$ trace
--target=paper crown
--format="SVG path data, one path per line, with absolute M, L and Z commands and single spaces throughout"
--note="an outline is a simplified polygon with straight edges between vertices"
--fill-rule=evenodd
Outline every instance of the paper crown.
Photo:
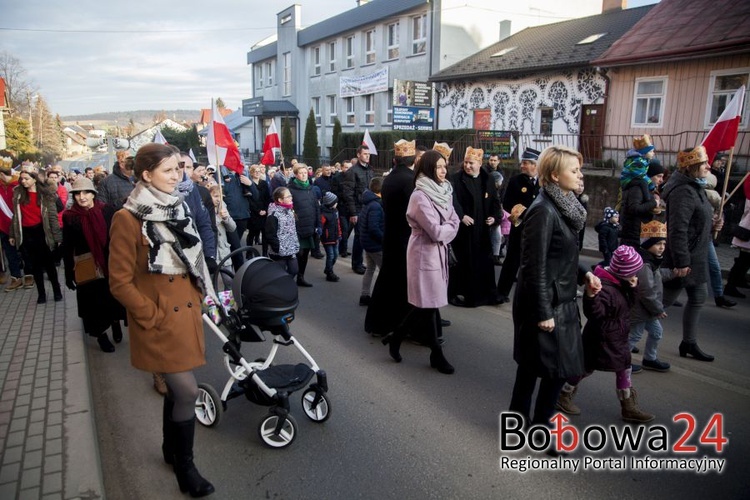
M 13 158 L 9 157 L 0 156 L 0 171 L 4 171 L 4 172 L 8 173 L 11 171 L 13 164 Z
M 654 147 L 651 138 L 647 133 L 642 136 L 633 138 L 633 146 L 639 153 L 644 154 L 648 153 L 650 151 L 654 150 Z
M 451 154 L 453 149 L 449 147 L 447 143 L 443 142 L 439 143 L 435 142 L 432 149 L 438 151 L 444 158 L 447 162 Z
M 666 239 L 667 235 L 667 228 L 666 223 L 663 223 L 656 220 L 653 220 L 647 223 L 641 223 L 641 229 L 640 238 L 643 240 L 653 238 L 657 238 Z
M 394 144 L 394 152 L 396 157 L 407 157 L 416 155 L 416 147 L 415 140 L 409 141 L 404 140 L 406 139 L 402 139 Z
M 704 146 L 700 145 L 691 150 L 686 150 L 678 152 L 677 157 L 677 169 L 684 169 L 694 165 L 700 164 L 708 161 L 708 157 Z
M 467 146 L 464 159 L 477 162 L 481 164 L 483 161 L 483 157 L 484 153 L 483 149 L 476 149 L 470 146 Z

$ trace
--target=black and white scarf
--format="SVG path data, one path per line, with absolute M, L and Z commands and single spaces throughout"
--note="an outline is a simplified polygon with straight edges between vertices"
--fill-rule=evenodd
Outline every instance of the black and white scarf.
M 216 299 L 216 296 L 208 269 L 205 262 L 201 240 L 185 204 L 179 197 L 162 192 L 143 182 L 138 182 L 123 207 L 142 222 L 142 233 L 150 245 L 148 264 L 148 272 L 171 275 L 189 273 L 196 278 L 197 284 L 203 294 Z
M 563 217 L 573 229 L 577 232 L 584 228 L 587 216 L 587 211 L 581 204 L 572 191 L 564 194 L 561 188 L 556 183 L 548 183 L 543 186 L 544 190 L 560 211 Z

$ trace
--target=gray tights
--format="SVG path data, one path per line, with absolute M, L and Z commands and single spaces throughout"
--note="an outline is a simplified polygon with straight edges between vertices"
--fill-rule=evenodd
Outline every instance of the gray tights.
M 688 286 L 684 288 L 687 294 L 687 302 L 684 306 L 683 313 L 683 341 L 690 344 L 697 343 L 697 338 L 698 322 L 701 309 L 706 300 L 707 292 L 707 285 L 706 282 L 692 286 Z M 663 293 L 663 304 L 665 308 L 671 305 L 676 300 L 682 289 L 680 288 L 669 288 L 665 286 Z
M 182 422 L 190 420 L 195 416 L 195 403 L 199 393 L 197 383 L 194 375 L 192 371 L 175 373 L 164 373 L 164 377 L 168 388 L 168 392 L 167 396 L 174 404 L 171 418 L 173 422 Z

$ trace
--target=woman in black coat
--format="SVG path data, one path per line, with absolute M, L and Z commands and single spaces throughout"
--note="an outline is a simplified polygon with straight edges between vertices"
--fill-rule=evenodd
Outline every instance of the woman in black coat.
M 580 153 L 564 146 L 550 146 L 539 157 L 540 193 L 524 214 L 521 237 L 521 260 L 513 307 L 514 333 L 514 359 L 518 365 L 510 410 L 521 414 L 529 423 L 548 425 L 561 389 L 567 378 L 585 373 L 579 312 L 576 300 L 577 285 L 585 280 L 596 293 L 602 288 L 599 279 L 578 265 L 578 233 L 585 224 L 586 212 L 574 194 L 582 179 Z M 541 378 L 533 419 L 530 419 L 532 395 L 536 386 L 537 378 Z
M 299 271 L 297 275 L 297 286 L 309 287 L 313 285 L 304 279 L 304 275 L 310 253 L 314 246 L 314 234 L 321 229 L 320 214 L 320 206 L 317 198 L 312 188 L 312 184 L 308 179 L 308 166 L 298 162 L 293 169 L 294 176 L 289 182 L 287 186 L 293 197 L 293 204 L 296 217 L 296 223 L 297 233 L 300 245 L 300 250 L 297 256 Z
M 251 216 L 248 226 L 248 232 L 247 241 L 248 245 L 257 244 L 258 240 L 262 237 L 262 255 L 267 255 L 268 246 L 265 236 L 262 236 L 267 217 L 267 212 L 269 205 L 272 201 L 267 182 L 263 177 L 263 173 L 262 168 L 258 165 L 252 165 L 249 170 L 251 185 L 246 187 L 246 194 L 250 209 Z
M 663 301 L 665 306 L 671 305 L 684 287 L 688 298 L 683 311 L 683 339 L 679 346 L 679 352 L 682 357 L 689 355 L 700 361 L 713 361 L 715 357 L 702 351 L 697 345 L 697 333 L 699 316 L 707 294 L 707 280 L 708 246 L 712 244 L 711 231 L 720 231 L 724 221 L 719 220 L 713 221 L 713 210 L 705 192 L 705 180 L 710 170 L 705 148 L 699 146 L 692 150 L 685 150 L 677 154 L 677 170 L 670 178 L 663 190 L 663 197 L 667 205 L 667 247 L 664 257 L 663 267 L 673 269 L 676 279 L 665 282 Z
M 105 352 L 114 352 L 115 348 L 108 338 L 106 331 L 111 326 L 115 342 L 119 343 L 122 339 L 120 320 L 125 318 L 125 310 L 111 294 L 109 287 L 108 270 L 108 234 L 114 212 L 113 208 L 94 199 L 97 192 L 92 182 L 87 177 L 80 177 L 72 186 L 70 192 L 74 199 L 74 205 L 63 214 L 63 254 L 66 282 L 67 287 L 76 291 L 78 314 L 82 319 L 85 333 L 97 338 L 100 348 Z M 99 272 L 96 278 L 86 282 L 76 280 L 76 265 L 83 266 L 88 259 L 93 259 L 94 266 Z M 79 280 L 84 276 L 79 268 Z

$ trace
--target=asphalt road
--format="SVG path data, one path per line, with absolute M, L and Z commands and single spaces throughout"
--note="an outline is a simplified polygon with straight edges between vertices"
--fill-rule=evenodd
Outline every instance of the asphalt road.
M 724 472 L 618 470 L 528 471 L 501 470 L 501 459 L 547 458 L 535 452 L 500 452 L 498 415 L 508 407 L 516 366 L 512 359 L 511 305 L 472 309 L 444 308 L 441 313 L 454 324 L 445 330 L 446 356 L 457 369 L 451 377 L 429 368 L 429 350 L 405 342 L 402 364 L 392 362 L 385 347 L 362 331 L 365 308 L 357 306 L 361 277 L 350 272 L 348 259 L 339 260 L 336 270 L 342 282 L 329 284 L 323 280 L 322 261 L 311 260 L 306 276 L 315 287 L 300 290 L 300 304 L 291 330 L 329 375 L 331 419 L 321 424 L 309 421 L 301 411 L 298 392 L 292 396 L 292 412 L 299 425 L 296 441 L 283 450 L 265 448 L 258 436 L 258 424 L 267 410 L 244 399 L 231 400 L 219 426 L 196 430 L 196 461 L 200 470 L 216 486 L 215 498 L 351 499 L 356 498 L 613 498 L 747 498 L 750 436 L 745 424 L 750 406 L 750 298 L 731 310 L 722 310 L 707 302 L 701 321 L 700 346 L 717 357 L 713 364 L 678 357 L 677 346 L 681 337 L 679 307 L 669 310 L 659 356 L 673 365 L 670 373 L 645 372 L 633 376 L 642 408 L 658 416 L 645 430 L 649 438 L 657 425 L 667 428 L 670 449 L 686 429 L 685 421 L 673 422 L 673 416 L 686 411 L 695 417 L 697 428 L 685 444 L 697 444 L 698 436 L 714 414 L 720 414 L 728 442 L 721 453 L 702 444 L 695 453 L 651 452 L 643 443 L 637 451 L 623 453 L 628 457 L 725 459 Z M 161 459 L 161 399 L 151 387 L 151 377 L 130 367 L 126 337 L 115 354 L 102 354 L 92 338 L 88 345 L 99 445 L 108 499 L 159 499 L 182 498 L 173 475 Z M 584 412 L 571 421 L 579 430 L 594 424 L 622 429 L 612 373 L 597 372 L 583 382 L 575 400 Z M 219 340 L 207 331 L 207 365 L 196 371 L 199 381 L 211 383 L 219 392 L 227 379 Z M 243 352 L 249 360 L 267 354 L 271 343 L 243 344 Z M 570 459 L 623 457 L 606 447 L 603 452 L 573 451 Z M 280 359 L 297 360 L 289 348 Z

